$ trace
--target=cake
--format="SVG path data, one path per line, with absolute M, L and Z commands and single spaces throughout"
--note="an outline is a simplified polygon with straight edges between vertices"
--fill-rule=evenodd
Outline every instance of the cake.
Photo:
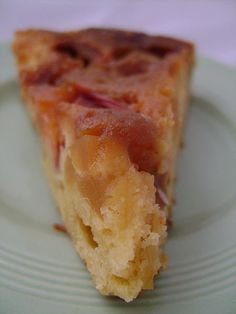
M 21 94 L 42 142 L 44 166 L 51 190 L 66 229 L 72 240 L 76 250 L 85 263 L 95 285 L 101 294 L 118 296 L 128 302 L 137 297 L 142 290 L 152 289 L 155 275 L 166 268 L 167 260 L 163 247 L 167 237 L 167 227 L 171 217 L 176 160 L 189 99 L 189 85 L 191 72 L 194 62 L 194 45 L 181 40 L 160 36 L 151 36 L 140 33 L 109 29 L 91 29 L 62 33 L 43 30 L 25 30 L 16 33 L 13 48 L 18 65 Z

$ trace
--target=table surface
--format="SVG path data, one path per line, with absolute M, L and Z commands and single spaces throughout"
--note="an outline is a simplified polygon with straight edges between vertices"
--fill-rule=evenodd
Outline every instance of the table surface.
M 51 0 L 37 0 L 39 1 L 27 0 L 23 1 L 17 0 L 0 0 L 0 41 L 11 41 L 16 29 L 22 29 L 31 27 L 36 28 L 46 28 L 60 30 L 75 29 L 83 27 L 98 26 L 127 28 L 137 30 L 153 33 L 158 33 L 181 37 L 196 43 L 198 54 L 203 55 L 230 65 L 236 66 L 236 0 L 160 0 L 88 0 L 84 1 L 68 0 L 57 0 L 56 2 Z

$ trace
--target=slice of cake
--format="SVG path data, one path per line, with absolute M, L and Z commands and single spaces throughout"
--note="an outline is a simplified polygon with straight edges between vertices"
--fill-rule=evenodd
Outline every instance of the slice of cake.
M 114 295 L 129 301 L 135 298 L 142 289 L 152 289 L 154 276 L 166 266 L 166 258 L 163 252 L 163 247 L 167 234 L 167 221 L 171 214 L 176 159 L 189 96 L 189 80 L 194 57 L 194 50 L 191 44 L 175 39 L 117 30 L 95 29 L 87 29 L 75 32 L 59 33 L 40 30 L 17 31 L 13 47 L 16 56 L 19 72 L 21 91 L 29 112 L 40 136 L 43 148 L 45 168 L 51 189 L 65 225 L 77 251 L 91 273 L 96 288 L 104 295 Z

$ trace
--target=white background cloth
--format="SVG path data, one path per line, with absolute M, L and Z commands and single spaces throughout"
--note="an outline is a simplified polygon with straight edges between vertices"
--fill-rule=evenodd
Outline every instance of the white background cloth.
M 172 35 L 190 40 L 196 43 L 198 53 L 228 64 L 236 66 L 236 0 L 87 0 L 83 1 L 69 0 L 41 0 L 35 1 L 31 0 L 0 0 L 0 41 L 10 41 L 16 29 L 22 29 L 31 27 L 38 28 L 46 28 L 60 30 L 74 29 L 83 27 L 98 26 L 109 26 L 139 30 L 146 32 Z

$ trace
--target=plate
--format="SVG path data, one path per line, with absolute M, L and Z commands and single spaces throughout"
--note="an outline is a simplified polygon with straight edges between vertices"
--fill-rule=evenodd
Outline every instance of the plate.
M 25 109 L 20 100 L 15 67 L 9 44 L 0 45 L 0 207 L 0 314 L 29 314 L 104 313 L 146 313 L 170 314 L 178 312 L 182 314 L 197 313 L 236 314 L 236 132 L 236 70 L 206 59 L 198 59 L 193 84 L 193 94 L 185 134 L 185 146 L 180 155 L 178 167 L 178 177 L 176 190 L 177 204 L 174 210 L 174 222 L 166 248 L 170 259 L 169 269 L 156 279 L 156 288 L 152 291 L 146 292 L 134 302 L 127 304 L 119 299 L 102 297 L 92 285 L 89 274 L 76 254 L 68 237 L 53 230 L 52 225 L 61 222 L 45 180 L 41 165 L 41 154 L 38 140 Z

